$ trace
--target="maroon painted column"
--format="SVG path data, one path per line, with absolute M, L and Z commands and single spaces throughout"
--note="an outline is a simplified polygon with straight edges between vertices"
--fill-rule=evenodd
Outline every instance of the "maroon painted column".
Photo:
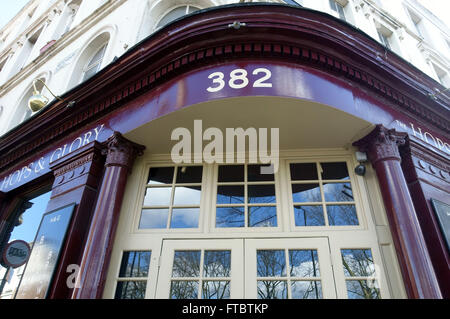
M 52 192 L 50 200 L 47 206 L 47 212 L 75 203 L 76 206 L 72 216 L 72 220 L 67 232 L 65 243 L 61 250 L 58 265 L 53 276 L 52 284 L 47 298 L 53 299 L 70 298 L 73 292 L 73 286 L 67 283 L 69 276 L 73 273 L 67 271 L 69 265 L 79 265 L 83 252 L 83 245 L 87 237 L 88 231 L 88 227 L 93 211 L 103 171 L 104 163 L 104 159 L 102 155 L 102 145 L 95 140 L 79 149 L 50 163 L 50 167 L 54 174 L 55 179 L 52 188 Z
M 127 179 L 133 163 L 136 156 L 143 153 L 144 147 L 125 139 L 119 132 L 115 132 L 105 143 L 105 151 L 106 155 L 105 170 L 96 205 L 88 235 L 79 272 L 80 276 L 80 287 L 73 290 L 72 299 L 94 299 L 101 298 L 103 291 L 115 233 Z
M 378 179 L 391 230 L 407 293 L 409 298 L 442 298 L 434 270 L 420 226 L 415 209 L 400 163 L 401 159 L 398 146 L 404 144 L 407 137 L 407 133 L 398 133 L 394 130 L 389 130 L 381 125 L 377 125 L 376 129 L 368 135 L 354 144 L 367 154 L 376 172 Z

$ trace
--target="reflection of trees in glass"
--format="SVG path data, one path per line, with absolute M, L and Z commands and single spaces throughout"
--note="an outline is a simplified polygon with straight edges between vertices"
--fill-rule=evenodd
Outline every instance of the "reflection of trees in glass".
M 258 299 L 287 299 L 287 292 L 286 281 L 274 280 L 261 280 L 263 281 L 258 281 Z
M 370 249 L 342 249 L 342 259 L 344 270 L 346 277 L 373 277 L 375 274 L 375 270 L 374 263 Z M 360 298 L 365 299 L 377 299 L 381 298 L 379 288 L 375 287 L 376 283 L 370 281 L 370 279 L 366 280 L 347 280 L 347 289 L 349 298 L 356 299 Z
M 115 299 L 144 299 L 145 297 L 146 286 L 147 282 L 145 281 L 119 281 L 117 287 Z
M 295 222 L 296 226 L 325 226 L 325 221 L 323 213 L 323 208 L 320 204 L 320 206 L 294 206 Z
M 172 280 L 171 285 L 171 299 L 194 299 L 198 298 L 198 281 L 184 281 Z
M 357 216 L 356 211 L 355 205 L 327 205 L 327 212 L 329 225 L 333 226 L 334 225 L 357 225 L 359 224 Z
M 172 280 L 171 287 L 171 299 L 187 299 L 198 298 L 199 281 L 203 279 L 201 295 L 203 299 L 222 299 L 230 297 L 230 280 L 222 280 L 229 277 L 231 269 L 231 251 L 227 250 L 225 251 L 204 251 L 204 258 L 203 269 L 202 273 L 203 277 L 202 279 L 200 275 L 200 265 L 201 251 L 176 251 L 174 257 L 172 277 L 185 278 L 185 280 Z
M 200 268 L 200 251 L 175 251 L 174 259 L 173 262 L 172 277 L 198 277 Z
M 209 281 L 203 281 L 202 296 L 203 299 L 229 299 L 230 297 L 230 281 L 220 281 L 214 280 L 216 281 L 207 280 Z

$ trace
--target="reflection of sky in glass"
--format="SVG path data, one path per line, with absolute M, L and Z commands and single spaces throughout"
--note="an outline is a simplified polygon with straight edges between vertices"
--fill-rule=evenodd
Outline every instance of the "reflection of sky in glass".
M 319 266 L 318 259 L 317 250 L 289 250 L 290 276 L 295 277 L 316 277 L 320 276 Z
M 240 204 L 244 203 L 244 186 L 218 186 L 217 195 L 217 204 Z
M 245 213 L 244 207 L 218 207 L 216 210 L 216 227 L 244 227 L 244 220 L 245 222 L 244 211 Z
M 276 206 L 252 206 L 248 208 L 249 214 L 249 223 L 248 221 L 250 227 L 277 227 L 276 210 Z
M 203 281 L 202 294 L 202 299 L 229 299 L 230 297 L 230 281 Z
M 347 277 L 355 277 L 353 276 L 361 277 L 374 276 L 375 272 L 374 264 L 372 254 L 370 249 L 343 249 L 341 250 L 344 268 L 344 272 Z
M 156 187 L 158 188 L 147 188 L 144 200 L 144 206 L 154 206 L 159 205 L 164 206 L 168 206 L 170 202 L 171 192 L 172 189 L 170 187 L 166 187 L 160 188 Z
M 292 187 L 293 198 L 293 202 L 322 202 L 319 184 L 293 184 Z
M 119 277 L 147 277 L 150 263 L 151 251 L 129 251 L 123 253 L 122 261 L 119 274 Z
M 139 227 L 140 229 L 157 228 L 166 228 L 168 216 L 168 208 L 163 208 L 165 209 L 144 209 L 142 210 L 140 222 Z
M 34 239 L 36 234 L 43 215 L 45 212 L 48 203 L 50 199 L 51 192 L 47 192 L 29 201 L 34 204 L 30 209 L 26 210 L 22 217 L 23 217 L 23 223 L 19 226 L 15 227 L 11 235 L 10 241 L 18 239 L 23 240 L 27 242 L 32 242 Z
M 324 193 L 325 201 L 331 202 L 354 201 L 352 190 L 350 183 L 324 183 L 323 187 Z
M 172 213 L 172 218 L 170 226 L 172 228 L 194 228 L 198 227 L 199 213 L 199 208 L 173 208 Z
M 174 256 L 172 272 L 172 277 L 199 277 L 200 271 L 200 261 L 201 251 L 175 251 Z
M 259 277 L 286 277 L 286 267 L 285 250 L 257 250 L 257 272 Z
M 321 282 L 319 281 L 292 281 L 291 284 L 292 299 L 321 299 L 322 297 L 322 291 Z
M 230 275 L 231 265 L 231 251 L 205 251 L 204 256 L 204 264 L 203 275 L 206 277 L 227 277 Z
M 174 201 L 173 205 L 199 205 L 200 203 L 201 191 L 201 187 L 199 186 L 197 187 L 176 187 L 175 190 Z
M 295 226 L 325 226 L 325 221 L 323 211 L 323 206 L 294 206 Z
M 358 220 L 355 205 L 327 205 L 327 210 L 329 225 L 333 226 L 338 225 L 336 226 L 345 225 L 358 225 Z
M 262 281 L 258 281 L 257 285 L 258 295 L 258 299 L 287 299 L 287 285 L 286 281 L 272 280 L 264 280 Z

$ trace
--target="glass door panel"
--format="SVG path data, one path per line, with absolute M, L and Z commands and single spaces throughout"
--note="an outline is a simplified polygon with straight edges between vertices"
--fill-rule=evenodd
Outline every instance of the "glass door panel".
M 243 298 L 243 277 L 244 273 L 243 254 L 243 239 L 228 239 L 226 240 L 164 240 L 161 258 L 161 264 L 157 292 L 157 298 L 167 299 L 230 299 Z
M 311 299 L 336 298 L 328 241 L 326 238 L 297 238 L 293 239 L 245 239 L 245 263 L 246 267 L 245 278 L 245 298 L 258 299 Z

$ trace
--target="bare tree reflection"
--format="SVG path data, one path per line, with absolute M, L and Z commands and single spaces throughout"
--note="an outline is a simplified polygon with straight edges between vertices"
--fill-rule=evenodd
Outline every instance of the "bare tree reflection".
M 344 268 L 344 272 L 347 277 L 371 277 L 375 275 L 375 270 L 374 263 L 370 249 L 346 249 L 342 251 L 342 260 Z M 374 287 L 374 283 L 367 280 L 347 280 L 347 289 L 349 298 L 356 299 L 377 299 L 381 298 L 380 292 L 379 288 Z

